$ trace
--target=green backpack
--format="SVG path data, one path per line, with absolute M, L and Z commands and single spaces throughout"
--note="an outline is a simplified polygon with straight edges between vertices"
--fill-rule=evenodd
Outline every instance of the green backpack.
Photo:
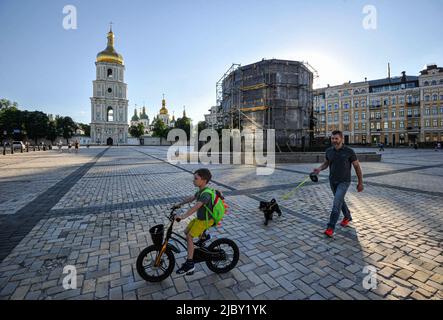
M 208 210 L 211 215 L 214 221 L 214 226 L 215 226 L 219 225 L 225 214 L 228 207 L 226 203 L 224 202 L 224 198 L 220 191 L 210 188 L 206 188 L 201 192 L 204 193 L 208 193 L 211 195 L 213 211 L 211 211 L 205 204 L 204 206 L 206 209 L 206 223 L 208 227 Z

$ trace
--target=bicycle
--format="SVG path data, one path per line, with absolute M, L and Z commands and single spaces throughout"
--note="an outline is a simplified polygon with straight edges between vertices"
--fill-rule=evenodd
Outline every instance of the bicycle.
M 170 224 L 167 230 L 165 239 L 163 241 L 164 231 L 164 224 L 159 224 L 149 229 L 153 243 L 141 251 L 136 262 L 136 268 L 139 275 L 145 280 L 151 282 L 158 282 L 164 280 L 173 273 L 175 265 L 175 258 L 174 253 L 180 253 L 180 249 L 169 241 L 173 240 L 182 246 L 187 251 L 186 238 L 172 231 L 176 216 L 174 212 L 177 208 L 172 208 L 169 216 L 166 217 L 170 220 Z M 232 240 L 225 238 L 216 239 L 206 247 L 206 240 L 201 237 L 198 241 L 194 243 L 195 247 L 193 259 L 195 263 L 205 262 L 208 268 L 212 271 L 219 274 L 228 272 L 234 268 L 237 264 L 239 259 L 239 249 L 236 243 Z M 195 272 L 189 272 L 185 275 L 191 275 Z

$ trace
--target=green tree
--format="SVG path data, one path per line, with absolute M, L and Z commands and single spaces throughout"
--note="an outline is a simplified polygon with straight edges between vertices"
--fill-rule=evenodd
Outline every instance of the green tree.
M 69 143 L 69 139 L 74 135 L 76 129 L 78 128 L 75 122 L 73 121 L 71 117 L 57 117 L 56 120 L 57 127 L 60 131 L 61 135 L 66 139 L 67 143 Z
M 35 144 L 37 144 L 37 140 L 41 138 L 45 138 L 48 133 L 48 126 L 49 120 L 48 116 L 44 113 L 40 111 L 23 111 L 22 122 L 23 120 L 23 126 L 26 132 L 27 137 L 33 140 Z
M 0 109 L 0 130 L 1 130 L 0 134 L 6 139 L 23 139 L 23 116 L 22 112 L 17 107 L 13 105 L 8 105 L 10 106 L 5 106 Z M 13 131 L 19 129 L 21 133 L 13 133 Z M 3 133 L 6 132 L 6 135 Z
M 181 129 L 185 131 L 188 141 L 190 138 L 190 131 L 191 119 L 187 117 L 181 117 L 183 118 L 178 118 L 175 123 L 175 128 Z
M 0 98 L 0 109 L 14 107 L 17 109 L 18 109 L 18 105 L 17 102 L 11 102 L 10 100 L 2 98 L 1 100 Z
M 129 127 L 129 131 L 130 135 L 134 137 L 139 138 L 144 134 L 144 125 L 142 123 L 138 123 L 138 125 L 137 126 L 133 125 L 134 126 Z
M 157 118 L 154 123 L 153 132 L 152 136 L 157 137 L 167 138 L 167 135 L 169 131 L 169 129 L 162 120 Z
M 81 123 L 78 123 L 77 125 L 80 129 L 84 131 L 84 135 L 86 136 L 90 136 L 90 125 Z
M 55 120 L 49 121 L 48 128 L 46 138 L 51 141 L 52 145 L 53 144 L 57 137 L 61 135 L 60 129 L 57 126 L 57 124 Z

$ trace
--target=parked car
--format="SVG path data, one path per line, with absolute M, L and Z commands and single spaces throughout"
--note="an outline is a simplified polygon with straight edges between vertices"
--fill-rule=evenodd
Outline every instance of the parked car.
M 13 148 L 14 150 L 17 149 L 23 149 L 23 151 L 26 147 L 25 144 L 21 141 L 13 141 L 12 146 L 13 144 Z

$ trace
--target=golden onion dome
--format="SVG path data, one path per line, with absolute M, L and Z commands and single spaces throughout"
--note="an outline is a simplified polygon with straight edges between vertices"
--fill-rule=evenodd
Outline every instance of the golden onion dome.
M 124 61 L 122 55 L 116 52 L 114 48 L 114 34 L 111 28 L 108 33 L 107 38 L 108 40 L 106 49 L 97 54 L 97 57 L 96 62 L 103 62 L 114 63 L 122 65 L 124 65 Z
M 160 114 L 166 114 L 164 115 L 168 114 L 168 109 L 167 111 L 165 99 L 163 99 L 162 102 L 162 108 L 160 110 Z

